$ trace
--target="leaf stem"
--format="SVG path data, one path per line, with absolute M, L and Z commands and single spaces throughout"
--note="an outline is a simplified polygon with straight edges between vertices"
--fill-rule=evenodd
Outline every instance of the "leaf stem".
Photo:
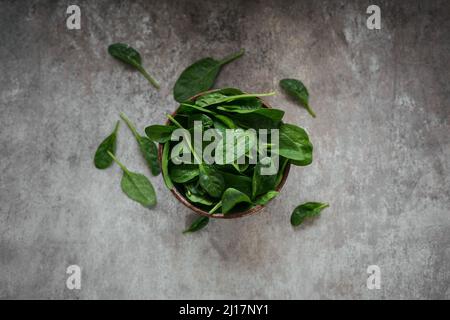
M 230 55 L 221 60 L 220 63 L 222 65 L 224 65 L 233 61 L 241 57 L 245 52 L 245 51 L 246 50 L 242 49 L 237 52 Z
M 184 129 L 183 126 L 170 115 L 168 113 L 167 118 L 178 127 L 181 129 Z
M 209 212 L 210 214 L 214 214 L 216 210 L 217 211 L 222 205 L 222 201 L 219 201 Z
M 114 129 L 114 133 L 117 133 L 118 129 L 119 129 L 120 121 L 118 120 Z
M 305 108 L 308 112 L 313 118 L 316 118 L 316 114 L 314 112 L 310 107 L 308 103 L 307 105 L 306 103 Z
M 192 146 L 190 139 L 186 136 L 185 131 L 187 131 L 187 129 L 184 129 L 183 126 L 170 115 L 167 115 L 167 118 L 172 122 L 179 128 L 184 130 L 183 132 L 183 136 L 188 146 L 194 157 L 198 163 L 200 167 L 201 170 L 202 168 L 202 163 L 201 159 L 195 151 L 193 147 Z
M 128 169 L 109 151 L 107 151 L 108 155 L 119 165 L 124 172 L 129 173 Z
M 146 71 L 142 66 L 138 66 L 137 68 L 141 73 L 150 83 L 151 84 L 157 89 L 161 88 L 160 87 L 159 83 L 149 74 Z
M 120 113 L 120 116 L 122 119 L 127 125 L 137 139 L 139 139 L 141 137 L 138 133 L 135 127 L 132 122 L 128 119 L 124 113 Z

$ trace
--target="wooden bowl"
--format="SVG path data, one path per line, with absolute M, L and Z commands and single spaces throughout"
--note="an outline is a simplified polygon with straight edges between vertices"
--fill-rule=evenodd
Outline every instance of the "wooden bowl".
M 247 210 L 242 212 L 239 212 L 223 214 L 222 213 L 212 214 L 197 207 L 186 199 L 181 192 L 179 192 L 175 186 L 170 190 L 177 200 L 178 200 L 184 205 L 193 211 L 200 215 L 212 218 L 223 219 L 232 219 L 247 216 L 253 215 L 261 211 L 265 206 L 258 205 Z M 290 165 L 288 162 L 284 170 L 283 176 L 279 184 L 275 190 L 280 191 L 284 185 L 286 181 L 289 174 L 290 169 Z M 162 164 L 162 160 L 163 144 L 159 144 L 158 153 L 158 158 L 161 166 Z M 217 89 L 208 91 L 197 94 L 188 100 L 192 101 L 202 95 L 213 92 L 219 90 Z M 265 100 L 260 99 L 264 107 L 271 108 L 269 104 L 264 101 Z M 170 120 L 167 120 L 165 124 L 168 125 L 170 124 Z M 173 118 L 177 113 L 176 111 L 172 113 Z

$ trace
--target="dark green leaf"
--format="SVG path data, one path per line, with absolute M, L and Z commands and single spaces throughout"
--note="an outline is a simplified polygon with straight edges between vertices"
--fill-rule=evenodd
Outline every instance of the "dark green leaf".
M 245 115 L 249 114 L 252 116 L 256 115 L 260 115 L 268 118 L 274 121 L 279 122 L 283 117 L 285 112 L 282 110 L 270 108 L 252 109 L 229 109 L 225 106 L 221 106 L 217 109 L 232 113 L 247 114 Z
M 182 163 L 184 164 L 174 165 L 170 170 L 170 176 L 173 182 L 178 183 L 185 183 L 193 179 L 199 175 L 199 169 L 198 165 L 192 164 L 186 164 Z
M 118 120 L 115 127 L 113 132 L 105 139 L 102 142 L 97 149 L 94 158 L 94 164 L 96 168 L 101 169 L 105 169 L 109 167 L 113 163 L 113 159 L 109 156 L 108 151 L 115 155 L 116 149 L 117 132 L 118 130 L 120 122 Z
M 312 161 L 312 157 L 313 147 L 305 130 L 297 126 L 290 124 L 282 124 L 280 128 L 279 135 L 279 154 L 284 157 L 290 159 L 294 165 L 303 166 L 309 165 Z
M 251 198 L 252 194 L 252 180 L 250 177 L 243 175 L 236 175 L 234 174 L 221 171 L 221 173 L 225 181 L 225 185 L 232 188 L 236 189 L 244 193 Z
M 277 179 L 275 185 L 277 188 L 281 182 L 283 178 L 286 167 L 288 165 L 289 161 L 290 160 L 286 158 L 281 156 L 279 158 L 279 170 L 277 175 Z
M 280 81 L 280 85 L 282 89 L 286 91 L 290 96 L 300 102 L 306 109 L 310 114 L 311 116 L 316 117 L 315 113 L 312 110 L 309 105 L 309 94 L 307 89 L 301 81 L 294 79 L 284 79 Z
M 216 198 L 220 198 L 225 188 L 225 183 L 223 175 L 218 171 L 212 168 L 213 167 L 202 166 L 200 170 L 200 176 L 199 181 L 200 185 L 211 197 Z
M 152 174 L 155 176 L 159 175 L 161 171 L 160 165 L 158 159 L 158 151 L 157 147 L 153 141 L 146 137 L 141 137 L 138 141 L 141 152 L 143 156 L 151 170 Z
M 184 234 L 189 233 L 195 232 L 200 230 L 204 228 L 209 222 L 209 217 L 208 217 L 203 216 L 199 217 L 192 223 L 190 227 L 183 232 Z
M 291 216 L 291 223 L 293 226 L 297 226 L 301 224 L 305 219 L 305 218 L 317 216 L 323 209 L 328 207 L 329 205 L 327 204 L 315 202 L 307 202 L 295 208 Z
M 255 204 L 258 205 L 265 205 L 270 201 L 277 196 L 278 196 L 279 192 L 273 190 L 268 192 L 267 193 L 262 195 L 255 200 Z
M 157 158 L 158 156 L 158 152 L 155 143 L 146 137 L 141 136 L 137 131 L 134 125 L 125 115 L 126 114 L 121 113 L 120 115 L 134 135 L 138 143 L 141 153 L 143 156 L 153 175 L 158 175 L 161 171 L 159 163 Z
M 245 194 L 233 188 L 227 188 L 223 194 L 222 199 L 222 213 L 227 213 L 231 211 L 236 205 L 244 203 L 251 204 L 251 201 L 249 197 Z
M 123 172 L 123 176 L 121 182 L 121 187 L 124 193 L 131 199 L 141 204 L 146 207 L 153 206 L 156 204 L 156 195 L 153 187 L 151 183 L 148 178 L 141 174 L 129 171 L 122 163 L 118 161 L 116 157 L 110 152 L 108 152 L 109 156 L 120 166 Z
M 133 48 L 126 44 L 120 43 L 109 45 L 108 50 L 109 54 L 115 58 L 137 69 L 155 88 L 159 89 L 159 83 L 151 76 L 150 76 L 142 66 L 140 54 Z
M 188 124 L 189 122 L 189 127 L 193 127 L 194 126 L 194 122 L 198 121 L 202 123 L 202 126 L 205 130 L 214 126 L 213 120 L 208 116 L 204 114 L 200 114 L 196 113 L 198 114 L 193 114 L 189 116 L 189 119 Z
M 176 83 L 173 91 L 175 100 L 181 103 L 201 92 L 208 90 L 212 87 L 219 72 L 222 66 L 240 57 L 244 54 L 244 50 L 242 50 L 219 61 L 209 57 L 200 60 L 191 65 L 183 71 Z
M 145 128 L 145 132 L 148 137 L 153 141 L 160 143 L 165 143 L 170 140 L 172 133 L 176 128 L 175 126 L 156 125 L 152 125 Z
M 260 161 L 255 167 L 253 175 L 252 184 L 252 198 L 254 198 L 269 191 L 274 190 L 277 178 L 277 172 L 270 174 L 268 173 L 272 173 L 270 167 L 274 165 L 272 159 L 268 157 L 265 158 L 260 160 Z
M 275 95 L 275 92 L 263 93 L 246 93 L 235 95 L 229 96 L 222 94 L 219 92 L 211 92 L 213 93 L 208 93 L 203 96 L 199 97 L 195 102 L 195 104 L 203 108 L 206 108 L 215 105 L 221 105 L 226 104 L 232 102 L 239 101 L 240 104 L 242 99 L 243 100 L 249 99 L 252 100 L 255 98 Z
M 170 146 L 170 142 L 169 141 L 164 144 L 163 149 L 162 159 L 162 163 L 161 167 L 164 181 L 167 187 L 170 191 L 173 187 L 173 183 L 171 180 L 168 167 L 169 163 Z
M 186 195 L 187 199 L 193 203 L 197 203 L 208 206 L 212 206 L 214 203 L 213 201 L 206 196 L 204 195 L 198 195 L 193 193 L 188 190 L 185 195 Z

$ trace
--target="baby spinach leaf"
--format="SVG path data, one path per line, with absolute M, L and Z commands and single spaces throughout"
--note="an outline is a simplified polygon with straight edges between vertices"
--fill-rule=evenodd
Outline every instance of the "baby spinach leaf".
M 208 206 L 212 206 L 214 203 L 212 200 L 207 197 L 203 195 L 199 195 L 191 193 L 189 190 L 185 194 L 189 201 L 194 202 L 192 203 L 197 203 Z
M 224 124 L 230 129 L 236 129 L 237 127 L 236 125 L 232 119 L 226 116 L 218 114 L 215 114 L 214 117 L 221 121 Z
M 209 166 L 200 166 L 200 171 L 199 184 L 211 197 L 216 198 L 220 198 L 225 188 L 225 182 L 222 174 L 218 171 Z
M 140 135 L 137 131 L 133 123 L 127 118 L 125 114 L 121 113 L 120 116 L 124 121 L 132 132 L 136 139 L 138 143 L 141 153 L 143 156 L 153 175 L 156 176 L 161 172 L 160 166 L 157 157 L 158 157 L 157 153 L 158 153 L 155 143 L 148 138 Z
M 184 184 L 186 191 L 188 191 L 193 194 L 202 196 L 206 194 L 206 192 L 202 189 L 197 180 L 197 181 Z
M 112 153 L 108 151 L 109 156 L 120 166 L 123 172 L 123 176 L 121 182 L 121 187 L 124 193 L 131 199 L 141 204 L 146 207 L 153 206 L 156 204 L 156 195 L 153 187 L 151 183 L 148 178 L 141 174 L 132 172 L 127 169 Z
M 277 196 L 278 196 L 279 192 L 273 190 L 268 192 L 267 193 L 262 195 L 255 200 L 255 204 L 258 205 L 265 205 L 270 201 Z
M 304 129 L 294 125 L 290 124 L 282 124 L 280 128 L 279 135 L 279 154 L 284 157 L 290 159 L 294 165 L 303 166 L 309 165 L 312 161 L 312 157 L 313 147 L 309 139 L 308 135 Z
M 279 161 L 279 170 L 277 175 L 277 179 L 275 185 L 276 186 L 278 186 L 283 178 L 286 167 L 288 165 L 289 161 L 290 160 L 284 157 L 280 156 Z
M 222 199 L 222 211 L 224 214 L 230 212 L 236 205 L 244 203 L 250 204 L 252 203 L 249 197 L 245 194 L 233 188 L 227 188 L 223 194 Z
M 310 108 L 309 103 L 309 94 L 307 89 L 301 81 L 294 79 L 284 79 L 280 81 L 280 85 L 282 89 L 286 91 L 289 95 L 300 102 L 306 109 L 310 114 L 311 116 L 315 118 L 316 116 L 312 109 Z
M 164 143 L 168 141 L 170 141 L 172 133 L 176 128 L 174 126 L 158 125 L 152 125 L 145 128 L 145 132 L 148 137 L 153 141 L 160 143 Z
M 267 169 L 274 165 L 272 159 L 268 157 L 260 160 L 254 169 L 252 183 L 252 199 L 258 196 L 274 189 L 277 178 L 277 173 L 271 174 L 267 174 L 271 172 Z M 264 168 L 267 170 L 263 171 L 263 169 Z
M 329 207 L 329 204 L 314 202 L 307 202 L 295 208 L 291 216 L 291 223 L 293 226 L 297 226 L 301 224 L 306 218 L 311 217 L 317 216 L 323 209 Z
M 108 50 L 109 54 L 115 58 L 137 69 L 155 88 L 159 89 L 159 83 L 151 76 L 147 72 L 143 67 L 141 62 L 141 57 L 138 51 L 126 44 L 120 43 L 109 45 Z
M 271 108 L 249 109 L 238 109 L 234 108 L 230 109 L 225 106 L 219 106 L 217 109 L 225 111 L 232 113 L 244 114 L 259 115 L 269 118 L 274 121 L 281 121 L 284 115 L 286 113 L 282 110 Z
M 244 193 L 251 198 L 252 194 L 252 180 L 250 177 L 243 175 L 237 175 L 230 173 L 220 171 L 225 181 L 225 183 L 227 187 L 231 187 L 240 191 Z
M 179 102 L 183 102 L 199 93 L 207 90 L 212 87 L 219 72 L 222 66 L 240 57 L 244 54 L 244 50 L 240 50 L 240 51 L 229 56 L 221 60 L 216 60 L 209 57 L 200 60 L 191 65 L 182 72 L 175 85 L 173 91 L 175 100 Z
M 164 181 L 168 189 L 171 190 L 174 186 L 169 174 L 169 170 L 168 167 L 169 163 L 170 145 L 170 141 L 168 141 L 164 144 L 163 148 L 163 152 L 161 161 L 162 163 L 161 167 Z
M 183 230 L 183 234 L 195 232 L 200 230 L 204 228 L 209 222 L 209 217 L 208 217 L 203 216 L 199 217 L 193 222 L 189 228 L 184 231 Z
M 238 100 L 251 99 L 260 97 L 271 96 L 275 95 L 275 92 L 261 93 L 245 93 L 237 95 L 227 96 L 218 92 L 213 92 L 198 98 L 195 102 L 195 104 L 203 108 L 207 108 L 207 107 L 220 104 L 224 104 Z
M 108 155 L 108 151 L 114 154 L 116 150 L 116 146 L 117 134 L 120 122 L 118 120 L 113 132 L 106 138 L 102 142 L 97 149 L 94 158 L 94 164 L 96 168 L 101 169 L 105 169 L 109 167 L 113 163 L 113 159 Z
M 193 179 L 199 175 L 199 169 L 198 165 L 192 164 L 183 164 L 176 165 L 170 168 L 170 176 L 173 182 L 178 183 L 185 183 Z
M 243 156 L 247 154 L 254 148 L 257 143 L 257 137 L 256 132 L 249 130 L 245 131 L 241 129 L 237 129 L 234 133 L 234 141 L 226 141 L 226 135 L 219 142 L 215 150 L 215 159 L 216 163 L 221 164 L 231 164 L 235 162 Z
M 206 94 L 196 99 L 195 104 L 196 105 L 203 108 L 214 104 L 218 101 L 222 101 L 224 99 L 228 98 L 228 96 L 218 92 L 212 92 L 207 94 Z
M 197 114 L 199 113 L 190 115 L 188 119 L 189 127 L 193 127 L 195 121 L 200 121 L 202 124 L 202 126 L 205 130 L 214 126 L 213 120 L 208 116 L 204 114 Z

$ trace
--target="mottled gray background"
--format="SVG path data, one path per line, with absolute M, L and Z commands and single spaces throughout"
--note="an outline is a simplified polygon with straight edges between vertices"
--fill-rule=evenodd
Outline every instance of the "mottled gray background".
M 450 298 L 450 136 L 450 1 L 239 1 L 192 1 L 0 1 L 0 298 L 238 298 L 327 299 Z M 161 176 L 150 178 L 158 193 L 158 207 L 149 211 L 125 197 L 120 190 L 120 169 L 116 166 L 104 171 L 96 170 L 91 162 L 98 143 L 109 133 L 122 110 L 141 127 L 162 122 L 175 105 L 170 90 L 181 71 L 196 59 L 210 55 L 218 58 L 245 47 L 246 55 L 223 69 L 216 86 L 233 86 L 256 92 L 278 89 L 278 81 L 285 77 L 300 77 L 310 89 L 311 103 L 318 115 L 315 120 L 281 93 L 269 100 L 274 105 L 285 110 L 288 121 L 307 127 L 315 147 L 315 162 L 307 168 L 293 168 L 282 194 L 257 216 L 231 221 L 214 221 L 202 232 L 186 236 L 180 233 L 195 216 L 175 200 L 164 185 Z M 107 44 L 120 41 L 129 43 L 141 51 L 145 65 L 163 85 L 159 92 L 151 88 L 144 78 L 107 56 Z M 331 203 L 321 217 L 294 230 L 288 220 L 295 206 L 309 199 Z M 123 125 L 119 135 L 118 156 L 133 170 L 150 174 L 138 154 L 137 146 L 128 129 Z M 66 6 L 76 2 L 82 9 L 82 30 L 66 30 Z M 82 289 L 71 291 L 65 287 L 66 267 L 72 263 L 82 267 Z M 378 4 L 382 10 L 382 30 L 373 32 L 366 28 L 367 5 Z M 381 290 L 366 289 L 367 267 L 373 263 L 381 267 Z

